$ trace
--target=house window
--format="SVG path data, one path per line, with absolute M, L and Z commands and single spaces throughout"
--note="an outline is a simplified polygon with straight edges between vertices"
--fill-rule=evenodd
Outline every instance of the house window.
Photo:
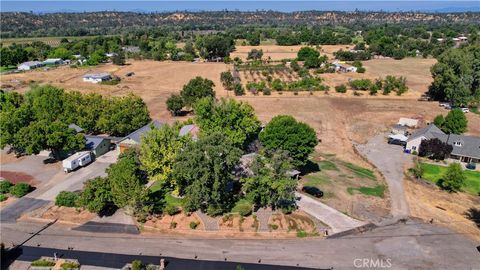
M 453 145 L 458 146 L 462 146 L 461 142 L 459 141 L 453 143 L 455 144 Z

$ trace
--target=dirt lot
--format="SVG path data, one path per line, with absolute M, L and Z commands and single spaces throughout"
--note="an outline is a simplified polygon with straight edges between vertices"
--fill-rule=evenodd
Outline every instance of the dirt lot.
M 264 56 L 263 56 L 266 60 L 269 56 L 273 60 L 291 59 L 296 58 L 298 52 L 301 48 L 306 46 L 304 45 L 286 46 L 270 45 L 248 46 L 238 46 L 237 44 L 235 52 L 231 53 L 231 58 L 239 57 L 241 59 L 246 61 L 248 54 L 252 49 L 263 50 Z M 341 49 L 348 50 L 349 48 L 353 48 L 353 45 L 322 45 L 320 50 L 322 55 L 325 54 L 331 59 L 334 59 L 333 53 Z
M 410 207 L 411 216 L 418 217 L 426 221 L 433 220 L 433 224 L 437 224 L 441 226 L 445 226 L 476 240 L 480 242 L 480 197 L 471 195 L 464 193 L 449 193 L 441 190 L 434 185 L 415 180 L 407 180 L 405 186 Z

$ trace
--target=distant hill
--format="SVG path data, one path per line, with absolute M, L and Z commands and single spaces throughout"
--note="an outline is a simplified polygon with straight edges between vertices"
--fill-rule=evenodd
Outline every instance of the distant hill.
M 448 13 L 397 12 L 367 12 L 361 11 L 351 12 L 329 11 L 309 11 L 293 12 L 261 11 L 251 12 L 229 11 L 184 12 L 151 13 L 131 12 L 93 12 L 77 13 L 65 12 L 40 14 L 21 12 L 1 12 L 1 37 L 50 36 L 73 36 L 118 34 L 131 30 L 139 30 L 157 27 L 166 27 L 181 30 L 223 30 L 235 26 L 250 26 L 254 25 L 269 26 L 326 25 L 367 25 L 389 23 L 402 23 L 406 24 L 417 23 L 433 23 L 437 24 L 462 23 L 469 23 L 480 24 L 480 12 Z

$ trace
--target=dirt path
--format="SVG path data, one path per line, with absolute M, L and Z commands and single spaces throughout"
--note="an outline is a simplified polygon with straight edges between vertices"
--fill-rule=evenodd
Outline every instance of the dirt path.
M 300 209 L 305 212 L 318 219 L 329 226 L 334 234 L 336 233 L 348 230 L 364 225 L 365 223 L 352 218 L 342 213 L 337 210 L 326 205 L 318 201 L 307 196 L 297 192 L 296 196 L 301 198 L 297 203 Z
M 372 138 L 365 144 L 356 146 L 360 153 L 362 153 L 384 176 L 388 185 L 391 199 L 391 212 L 394 218 L 398 219 L 401 218 L 408 217 L 410 213 L 408 204 L 406 198 L 403 184 L 404 176 L 404 169 L 412 162 L 411 155 L 403 153 L 401 146 L 393 145 L 389 145 L 386 141 L 385 134 L 379 134 Z

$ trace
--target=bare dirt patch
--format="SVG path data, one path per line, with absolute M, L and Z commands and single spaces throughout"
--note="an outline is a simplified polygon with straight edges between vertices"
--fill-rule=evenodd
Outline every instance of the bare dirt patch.
M 180 232 L 201 231 L 205 231 L 205 227 L 200 218 L 194 213 L 190 215 L 185 215 L 184 213 L 180 213 L 172 216 L 168 215 L 164 215 L 156 217 L 151 217 L 144 223 L 143 227 L 150 230 L 158 230 L 164 232 Z M 195 229 L 190 228 L 190 222 L 195 222 L 199 225 Z
M 417 217 L 428 222 L 433 221 L 433 223 L 450 228 L 455 231 L 463 234 L 480 242 L 479 212 L 480 214 L 480 197 L 462 193 L 450 193 L 439 190 L 436 186 L 409 179 L 405 183 L 405 187 L 407 198 L 409 202 L 410 211 L 412 216 Z
M 14 184 L 21 183 L 26 183 L 35 186 L 38 184 L 38 180 L 37 182 L 34 177 L 28 174 L 22 172 L 6 171 L 0 171 L 0 178 L 3 179 L 7 180 L 12 183 Z
M 86 210 L 78 208 L 58 206 L 50 206 L 52 205 L 35 210 L 22 218 L 35 218 L 49 220 L 53 220 L 58 219 L 60 222 L 69 224 L 80 225 L 85 223 L 95 218 L 97 215 Z

